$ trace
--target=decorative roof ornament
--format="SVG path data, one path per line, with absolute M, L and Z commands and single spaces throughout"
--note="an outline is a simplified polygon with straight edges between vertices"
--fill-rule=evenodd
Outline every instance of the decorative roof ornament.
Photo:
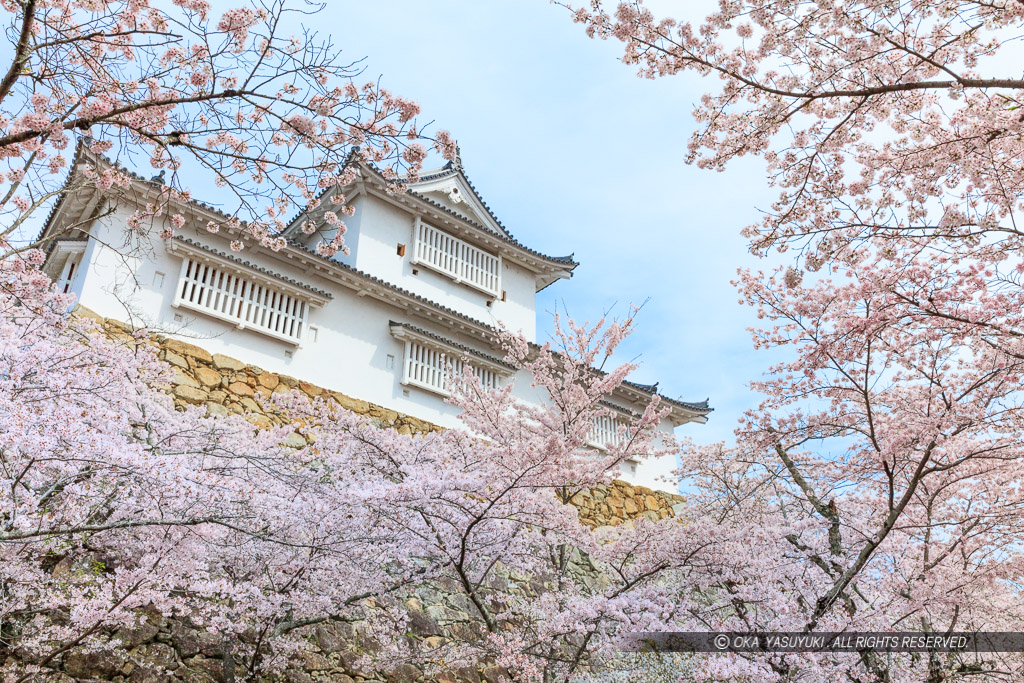
M 455 157 L 452 163 L 452 167 L 456 170 L 462 171 L 463 167 L 461 156 L 461 150 L 460 146 L 456 143 L 456 152 Z
M 150 178 L 150 181 L 156 183 L 163 185 L 166 183 L 165 179 L 166 169 L 162 169 L 158 174 Z

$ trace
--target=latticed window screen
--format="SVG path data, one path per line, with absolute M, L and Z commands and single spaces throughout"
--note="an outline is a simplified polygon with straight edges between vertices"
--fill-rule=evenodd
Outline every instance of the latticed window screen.
M 619 428 L 628 424 L 628 422 L 622 418 L 608 415 L 600 416 L 594 418 L 594 425 L 588 437 L 588 441 L 591 445 L 603 448 L 609 445 L 616 446 L 621 444 L 629 438 L 628 430 L 620 433 Z
M 495 256 L 445 232 L 420 222 L 417 227 L 415 261 L 421 263 L 448 275 L 457 281 L 465 283 L 496 296 L 500 293 L 500 258 Z
M 241 328 L 249 328 L 283 340 L 298 343 L 302 340 L 308 312 L 307 302 L 272 286 L 260 283 L 217 266 L 190 258 L 184 258 L 178 284 L 175 305 L 199 311 L 232 323 Z
M 449 362 L 455 374 L 461 373 L 464 366 L 462 359 L 439 350 L 413 341 L 406 341 L 403 377 L 403 383 L 417 386 L 444 395 L 450 395 L 446 380 Z M 470 364 L 479 379 L 485 388 L 498 388 L 500 375 L 492 370 Z

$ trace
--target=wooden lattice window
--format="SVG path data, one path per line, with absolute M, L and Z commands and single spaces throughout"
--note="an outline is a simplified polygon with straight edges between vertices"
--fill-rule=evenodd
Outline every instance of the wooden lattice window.
M 603 449 L 609 446 L 617 446 L 629 439 L 628 429 L 620 432 L 620 427 L 628 426 L 628 422 L 620 417 L 608 415 L 594 417 L 592 429 L 588 436 L 588 444 Z
M 251 329 L 282 340 L 297 344 L 301 342 L 306 327 L 309 303 L 279 288 L 232 271 L 225 267 L 189 257 L 184 257 L 173 306 L 188 308 L 229 322 L 241 329 Z
M 402 384 L 417 386 L 446 396 L 450 394 L 446 380 L 449 365 L 456 374 L 463 372 L 464 361 L 460 358 L 435 348 L 407 339 L 405 346 L 404 366 Z M 470 363 L 471 367 L 485 388 L 491 389 L 499 387 L 500 374 L 491 369 Z
M 419 222 L 416 228 L 416 241 L 413 262 L 424 265 L 447 275 L 455 280 L 481 290 L 496 297 L 500 294 L 500 258 L 432 226 Z

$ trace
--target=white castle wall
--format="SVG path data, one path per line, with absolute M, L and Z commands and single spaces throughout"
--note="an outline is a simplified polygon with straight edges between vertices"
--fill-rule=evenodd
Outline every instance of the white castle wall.
M 391 336 L 389 321 L 405 322 L 495 357 L 500 353 L 435 322 L 409 314 L 400 308 L 305 271 L 295 264 L 246 250 L 236 255 L 247 260 L 259 259 L 262 266 L 332 294 L 334 299 L 309 314 L 310 329 L 301 348 L 173 305 L 182 257 L 168 252 L 167 243 L 160 239 L 134 244 L 126 242 L 125 221 L 132 211 L 124 207 L 93 224 L 81 275 L 75 284 L 81 303 L 103 316 L 150 328 L 199 345 L 211 353 L 222 353 L 277 373 L 285 374 L 447 427 L 459 426 L 456 409 L 434 392 L 401 385 L 404 343 Z M 363 198 L 355 225 L 352 261 L 357 268 L 490 325 L 504 324 L 533 338 L 535 327 L 533 275 L 515 264 L 506 263 L 502 275 L 507 301 L 486 306 L 487 296 L 421 266 L 416 276 L 409 261 L 412 250 L 412 216 L 382 201 Z M 663 490 L 675 490 L 659 478 L 669 474 L 676 464 L 665 459 L 643 461 L 635 471 L 622 472 L 628 482 Z M 227 241 L 221 237 L 185 227 L 181 235 L 227 253 Z M 517 398 L 537 403 L 541 397 L 530 386 L 530 377 L 522 372 L 514 378 Z M 407 244 L 405 258 L 396 254 L 397 243 Z M 673 427 L 666 419 L 660 428 L 669 433 Z

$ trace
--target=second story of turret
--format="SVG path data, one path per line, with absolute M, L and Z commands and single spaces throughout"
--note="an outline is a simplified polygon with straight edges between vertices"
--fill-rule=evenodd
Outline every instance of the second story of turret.
M 551 257 L 524 246 L 504 227 L 477 192 L 458 159 L 440 169 L 423 174 L 403 192 L 395 193 L 386 178 L 372 165 L 358 162 L 356 178 L 350 185 L 338 189 L 355 212 L 344 220 L 346 253 L 337 253 L 335 260 L 490 325 L 521 333 L 529 339 L 536 339 L 536 294 L 559 279 L 569 278 L 577 264 L 571 256 Z M 333 230 L 325 225 L 321 215 L 333 205 L 325 197 L 318 212 L 301 216 L 291 226 L 288 238 L 312 250 L 318 241 L 333 238 Z M 304 235 L 299 226 L 310 219 L 320 227 L 314 234 Z

